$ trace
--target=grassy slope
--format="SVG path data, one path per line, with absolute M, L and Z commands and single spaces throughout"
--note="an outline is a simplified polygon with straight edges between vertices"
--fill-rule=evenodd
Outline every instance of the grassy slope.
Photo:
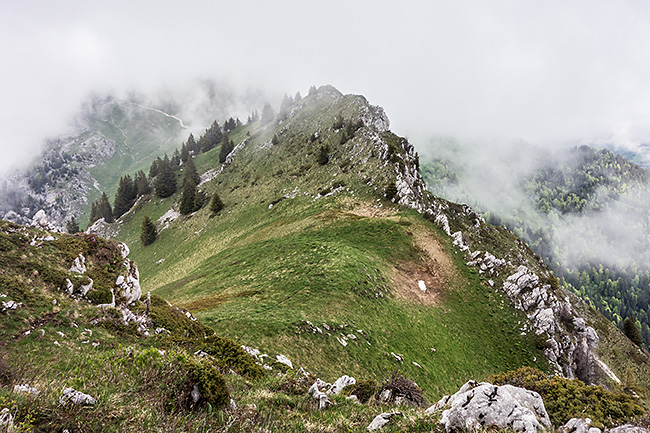
M 130 244 L 134 259 L 139 263 L 144 287 L 194 311 L 206 324 L 241 343 L 288 356 L 295 363 L 332 381 L 341 374 L 379 378 L 398 368 L 421 385 L 432 400 L 457 388 L 469 378 L 482 378 L 523 365 L 545 366 L 532 336 L 520 336 L 521 315 L 490 289 L 475 272 L 467 268 L 446 237 L 416 213 L 379 199 L 392 176 L 393 165 L 384 160 L 371 138 L 376 132 L 365 127 L 344 145 L 340 144 L 340 132 L 331 128 L 335 115 L 342 113 L 346 121 L 355 119 L 366 100 L 352 96 L 303 101 L 307 106 L 288 121 L 258 129 L 256 124 L 243 127 L 232 136 L 237 144 L 251 133 L 251 138 L 227 168 L 214 180 L 202 187 L 208 194 L 218 190 L 227 207 L 213 218 L 205 208 L 188 218 L 182 217 L 162 232 L 153 247 L 141 248 L 138 238 L 142 215 L 159 218 L 180 198 L 152 199 L 127 217 L 119 237 Z M 410 269 L 428 264 L 437 269 L 434 260 L 451 260 L 453 267 L 435 289 L 434 301 L 423 303 L 395 295 L 393 278 L 397 269 Z M 441 257 L 427 257 L 415 241 L 416 233 L 440 245 Z M 197 157 L 198 170 L 217 169 L 218 148 Z M 323 334 L 310 332 L 305 320 L 320 326 L 344 326 L 343 330 Z M 314 199 L 319 191 L 342 182 L 345 190 L 331 197 Z M 330 162 L 322 167 L 316 162 L 321 145 L 330 146 Z M 335 338 L 355 334 L 345 347 Z M 397 362 L 390 352 L 404 354 L 404 362 Z M 280 143 L 271 147 L 270 138 L 277 132 Z M 312 143 L 308 138 L 317 131 L 321 137 Z M 269 205 L 286 195 L 293 197 L 282 200 L 269 209 Z M 417 291 L 417 280 L 413 278 L 410 286 Z M 377 291 L 386 295 L 377 299 Z M 379 216 L 365 216 L 375 211 Z

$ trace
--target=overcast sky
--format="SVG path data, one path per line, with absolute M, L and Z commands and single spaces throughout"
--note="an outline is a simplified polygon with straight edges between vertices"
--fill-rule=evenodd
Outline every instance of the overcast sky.
M 163 87 L 181 86 L 198 78 L 225 79 L 239 87 L 262 87 L 276 93 L 306 92 L 310 85 L 331 84 L 346 93 L 364 94 L 372 103 L 385 107 L 395 132 L 419 140 L 433 133 L 474 138 L 521 138 L 543 146 L 593 140 L 614 141 L 631 146 L 650 139 L 650 2 L 644 1 L 399 1 L 182 1 L 19 1 L 0 0 L 0 152 L 0 172 L 34 154 L 44 137 L 62 132 L 88 92 L 125 92 L 131 89 L 151 92 Z

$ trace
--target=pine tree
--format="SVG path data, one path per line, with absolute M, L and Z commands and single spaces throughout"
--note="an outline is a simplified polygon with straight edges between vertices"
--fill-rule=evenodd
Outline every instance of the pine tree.
M 180 156 L 181 156 L 181 160 L 182 162 L 186 162 L 189 156 L 189 151 L 186 144 L 184 142 L 182 145 Z
M 171 159 L 171 164 L 174 166 L 180 166 L 181 160 L 180 154 L 177 148 L 175 150 Z
M 211 201 L 210 208 L 210 212 L 211 210 L 212 214 L 216 214 L 222 210 L 224 206 L 222 201 L 217 193 L 215 192 Z
M 182 192 L 179 210 L 182 215 L 187 215 L 195 211 L 196 203 L 197 189 L 195 184 L 190 177 L 186 177 L 184 183 L 183 191 Z
M 387 186 L 385 192 L 385 197 L 389 200 L 393 200 L 393 198 L 397 195 L 398 191 L 395 182 L 390 182 Z
M 172 166 L 166 154 L 164 158 L 158 165 L 158 173 L 154 181 L 154 190 L 156 195 L 161 198 L 169 197 L 176 192 L 177 185 L 176 184 L 176 176 Z
M 109 223 L 113 223 L 114 219 L 111 207 L 105 192 L 103 192 L 99 203 L 97 207 L 98 214 L 99 218 L 104 218 L 105 222 Z
M 97 202 L 94 201 L 91 205 L 91 209 L 89 221 L 89 225 L 91 225 L 99 219 L 98 209 L 97 206 Z
M 293 104 L 293 99 L 290 97 L 285 93 L 281 103 L 280 110 L 281 113 L 286 113 L 291 105 Z
M 152 163 L 149 172 L 149 178 L 154 179 L 157 175 L 159 170 L 159 166 L 162 160 L 161 160 L 160 157 L 156 158 Z
M 259 126 L 264 126 L 271 122 L 274 118 L 275 114 L 273 109 L 269 103 L 267 102 L 264 106 L 262 111 L 261 120 L 261 125 Z
M 155 225 L 148 216 L 145 216 L 142 223 L 140 237 L 143 245 L 146 246 L 152 244 L 156 240 L 157 234 L 157 230 Z
M 623 331 L 626 336 L 634 343 L 638 346 L 642 346 L 642 338 L 634 317 L 627 317 L 623 322 Z
M 77 219 L 73 217 L 74 218 L 72 218 L 66 222 L 66 230 L 68 233 L 73 234 L 77 233 L 81 231 L 79 227 L 79 225 Z
M 199 149 L 195 140 L 192 133 L 190 133 L 190 134 L 187 141 L 187 148 L 190 153 L 195 154 L 199 153 Z
M 151 193 L 151 187 L 148 180 L 142 169 L 135 174 L 134 184 L 136 192 L 136 197 L 147 195 Z
M 191 156 L 183 166 L 184 174 L 184 182 L 187 178 L 191 178 L 195 185 L 199 185 L 201 180 L 199 175 L 193 162 L 193 158 Z
M 227 157 L 234 148 L 234 143 L 229 139 L 227 135 L 224 134 L 224 137 L 222 141 L 221 148 L 219 156 L 219 162 L 223 164 L 226 160 Z
M 295 103 L 299 102 L 302 98 L 301 93 L 298 91 L 295 95 L 294 99 L 294 103 Z
M 328 163 L 329 161 L 329 150 L 328 146 L 324 145 L 323 144 L 320 149 L 318 160 L 319 165 L 324 165 Z
M 113 217 L 118 218 L 131 209 L 135 201 L 137 194 L 135 184 L 129 175 L 126 175 L 120 178 L 119 186 L 114 199 L 113 212 Z
M 308 95 L 313 95 L 317 93 L 317 88 L 313 85 L 309 87 Z

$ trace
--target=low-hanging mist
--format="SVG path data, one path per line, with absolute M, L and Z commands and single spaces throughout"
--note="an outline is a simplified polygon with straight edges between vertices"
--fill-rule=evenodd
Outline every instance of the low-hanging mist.
M 635 316 L 642 325 L 644 337 L 648 339 L 650 288 L 648 278 L 650 258 L 650 172 L 609 151 L 585 146 L 553 151 L 545 150 L 523 142 L 489 143 L 465 143 L 449 138 L 437 138 L 421 149 L 423 173 L 431 191 L 452 201 L 465 202 L 479 210 L 493 223 L 506 226 L 526 240 L 533 249 L 549 263 L 558 275 L 577 292 L 588 298 L 603 313 L 618 324 L 628 316 Z

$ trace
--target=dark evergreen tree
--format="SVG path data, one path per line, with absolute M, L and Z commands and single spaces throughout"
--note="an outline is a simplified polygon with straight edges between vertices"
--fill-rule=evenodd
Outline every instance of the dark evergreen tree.
M 242 126 L 242 123 L 238 117 L 235 120 L 235 126 L 236 128 Z
M 261 120 L 261 125 L 259 126 L 264 126 L 273 121 L 274 117 L 275 117 L 275 113 L 273 109 L 269 103 L 265 103 L 265 104 L 262 111 Z
M 271 141 L 272 144 L 275 145 L 279 144 L 279 139 L 277 135 L 278 134 L 274 134 Z
M 293 103 L 293 99 L 290 97 L 285 93 L 281 103 L 280 109 L 280 113 L 286 113 L 289 109 L 290 107 Z
M 193 158 L 191 156 L 183 166 L 184 173 L 184 181 L 188 178 L 192 180 L 195 185 L 199 184 L 201 179 L 197 171 L 193 162 Z
M 235 129 L 237 125 L 236 121 L 231 117 L 224 123 L 224 132 L 229 132 Z
M 189 156 L 189 151 L 186 144 L 184 143 L 183 142 L 181 149 L 180 155 L 181 159 L 182 162 L 186 162 Z
M 200 150 L 194 138 L 192 133 L 190 133 L 190 134 L 187 141 L 187 148 L 190 153 L 194 154 L 198 154 Z
M 99 219 L 99 215 L 97 206 L 97 202 L 93 202 L 91 205 L 91 209 L 89 221 L 89 225 L 91 225 Z
M 294 99 L 294 103 L 295 103 L 299 102 L 302 98 L 301 93 L 298 91 L 295 95 Z
M 217 121 L 214 121 L 212 124 L 200 138 L 198 142 L 202 151 L 206 152 L 217 146 L 221 142 L 222 136 L 222 132 L 220 127 Z
M 73 217 L 74 218 L 72 218 L 66 222 L 66 230 L 68 233 L 73 234 L 77 233 L 81 231 L 79 227 L 79 225 L 77 219 Z
M 135 174 L 134 184 L 136 192 L 136 196 L 142 196 L 147 195 L 151 193 L 151 187 L 148 180 L 142 169 Z
M 229 138 L 226 134 L 224 137 L 222 141 L 221 148 L 219 156 L 219 161 L 220 163 L 224 163 L 227 157 L 234 148 L 234 143 Z
M 98 213 L 99 218 L 104 218 L 105 222 L 110 223 L 114 222 L 114 219 L 111 206 L 105 192 L 103 192 L 101 198 L 97 207 Z
M 390 182 L 387 186 L 385 192 L 385 197 L 389 200 L 393 200 L 393 198 L 397 195 L 398 191 L 395 182 Z
M 120 178 L 119 186 L 114 199 L 113 212 L 113 217 L 118 218 L 131 209 L 137 196 L 137 193 L 135 185 L 132 179 L 128 174 Z
M 249 123 L 257 122 L 259 119 L 259 114 L 257 110 L 255 109 L 254 109 L 251 114 L 251 122 Z
M 160 157 L 156 158 L 152 163 L 149 172 L 149 178 L 154 179 L 157 175 L 159 170 L 159 166 L 162 160 L 161 160 Z
M 634 343 L 639 346 L 643 345 L 642 344 L 642 339 L 641 334 L 636 324 L 636 321 L 634 317 L 627 317 L 623 322 L 622 327 L 623 325 L 623 331 L 626 336 Z
M 196 195 L 197 197 L 197 189 L 195 184 L 190 177 L 186 177 L 184 183 L 179 209 L 180 213 L 184 215 L 187 215 L 195 211 L 195 209 L 197 202 Z
M 319 165 L 324 165 L 328 163 L 329 161 L 329 147 L 325 145 L 322 145 L 320 149 L 318 160 Z
M 212 214 L 216 214 L 222 210 L 224 206 L 224 205 L 218 194 L 215 192 L 211 201 L 210 208 L 210 212 L 211 210 Z
M 142 244 L 146 246 L 152 244 L 156 240 L 157 236 L 157 230 L 155 225 L 148 216 L 145 216 L 142 223 L 141 230 L 140 239 L 141 237 Z
M 177 185 L 176 184 L 176 176 L 170 161 L 166 154 L 165 156 L 158 165 L 158 173 L 154 181 L 154 190 L 156 195 L 161 198 L 169 197 L 176 192 Z
M 177 148 L 175 150 L 171 159 L 171 164 L 174 166 L 180 166 L 181 160 L 180 154 Z
M 308 95 L 313 95 L 317 93 L 317 88 L 313 85 L 309 87 Z

